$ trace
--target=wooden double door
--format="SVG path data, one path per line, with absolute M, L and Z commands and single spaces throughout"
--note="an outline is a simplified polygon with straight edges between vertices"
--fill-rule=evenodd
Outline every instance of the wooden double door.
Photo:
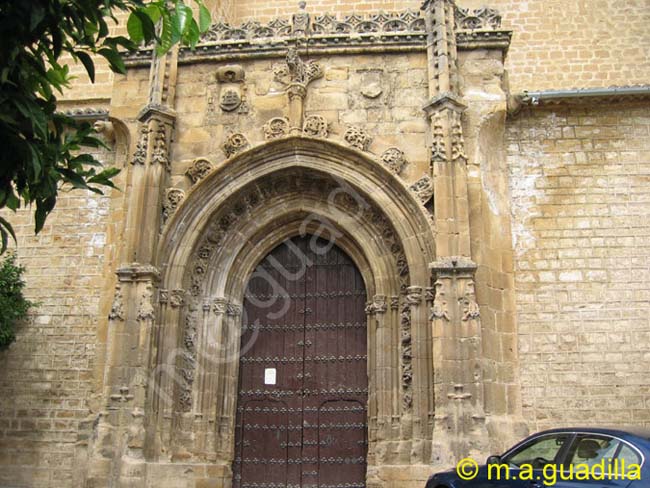
M 277 488 L 281 487 L 360 488 L 365 486 L 367 443 L 367 406 L 368 386 L 367 369 L 366 290 L 358 269 L 346 253 L 330 242 L 310 236 L 289 239 L 274 249 L 258 266 L 251 277 L 245 295 L 240 359 L 233 487 L 238 488 Z

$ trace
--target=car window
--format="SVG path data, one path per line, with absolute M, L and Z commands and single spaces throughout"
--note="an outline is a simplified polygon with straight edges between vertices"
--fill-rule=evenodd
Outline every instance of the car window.
M 576 439 L 569 455 L 568 460 L 568 464 L 575 466 L 582 465 L 590 466 L 601 465 L 603 459 L 607 465 L 614 459 L 621 442 L 608 436 L 594 435 L 579 435 Z
M 625 443 L 623 443 L 617 457 L 618 461 L 624 461 L 627 466 L 634 464 L 641 465 L 641 458 L 637 452 Z
M 554 434 L 533 439 L 524 445 L 519 447 L 517 450 L 503 458 L 503 462 L 519 467 L 525 464 L 530 465 L 535 469 L 541 469 L 548 464 L 555 464 L 559 461 L 558 457 L 562 448 L 570 438 L 571 434 Z

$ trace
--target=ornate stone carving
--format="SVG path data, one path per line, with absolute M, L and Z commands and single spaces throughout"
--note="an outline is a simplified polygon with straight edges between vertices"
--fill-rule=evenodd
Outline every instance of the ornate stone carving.
M 271 140 L 289 136 L 290 124 L 288 119 L 284 117 L 274 117 L 267 122 L 263 127 L 265 138 L 267 140 Z
M 178 308 L 183 306 L 185 302 L 185 297 L 186 293 L 185 290 L 180 289 L 176 289 L 171 291 L 169 295 L 169 304 L 174 308 Z
M 118 283 L 115 288 L 115 293 L 114 298 L 109 316 L 108 315 L 109 320 L 116 320 L 125 321 L 125 314 L 123 301 L 123 297 L 121 287 Z
M 167 144 L 167 137 L 165 124 L 159 123 L 154 135 L 154 145 L 151 163 L 154 165 L 159 164 L 168 171 L 171 171 L 171 164 L 169 158 Z
M 437 112 L 432 118 L 432 134 L 433 142 L 432 140 L 431 161 L 432 163 L 441 162 L 447 162 L 446 138 L 441 113 Z
M 197 344 L 197 326 L 196 307 L 191 307 L 185 318 L 185 326 L 183 334 L 183 352 L 180 358 L 180 381 L 178 399 L 178 407 L 181 412 L 191 412 L 193 400 L 192 391 L 196 372 Z
M 465 146 L 460 112 L 453 112 L 452 115 L 451 140 L 451 161 L 465 163 L 467 162 L 467 157 L 465 151 Z
M 278 80 L 285 83 L 299 84 L 305 86 L 305 87 L 314 80 L 322 77 L 323 73 L 322 69 L 318 63 L 311 61 L 304 62 L 300 57 L 297 50 L 294 48 L 290 48 L 287 53 L 286 62 L 287 70 L 283 72 L 277 72 L 285 75 Z M 288 75 L 288 79 L 287 81 L 286 75 Z
M 366 313 L 373 314 L 377 313 L 382 314 L 387 311 L 387 304 L 385 295 L 375 295 L 372 301 L 368 303 L 366 309 Z
M 501 27 L 502 17 L 498 11 L 490 8 L 483 8 L 472 10 L 465 8 L 456 7 L 455 18 L 456 28 L 460 30 L 496 30 Z
M 169 291 L 166 289 L 159 289 L 158 293 L 159 295 L 159 302 L 162 304 L 167 304 L 169 300 Z
M 303 126 L 303 134 L 310 137 L 317 137 L 326 138 L 328 137 L 329 127 L 327 122 L 325 118 L 321 116 L 317 115 L 313 115 L 306 117 Z
M 244 81 L 245 77 L 245 72 L 242 66 L 238 65 L 227 65 L 221 67 L 217 69 L 216 74 L 216 78 L 218 82 L 225 83 L 240 83 Z
M 402 405 L 405 412 L 411 411 L 412 407 L 412 378 L 413 374 L 412 361 L 412 344 L 411 321 L 411 305 L 405 300 L 402 305 L 400 317 L 401 354 L 402 398 Z
M 228 112 L 232 112 L 239 108 L 242 103 L 242 97 L 241 93 L 239 89 L 235 87 L 224 87 L 221 92 L 219 105 L 223 111 Z
M 446 296 L 445 285 L 443 281 L 437 280 L 434 285 L 434 300 L 433 305 L 431 311 L 430 320 L 443 319 L 449 322 L 450 318 Z
M 478 319 L 480 316 L 480 310 L 475 295 L 475 286 L 473 281 L 469 280 L 466 284 L 463 296 L 458 299 L 462 307 L 462 321 L 468 321 L 474 319 Z
M 226 306 L 226 314 L 229 316 L 235 317 L 240 316 L 242 312 L 242 308 L 240 305 L 232 303 L 233 302 L 228 302 Z
M 411 286 L 407 288 L 406 301 L 409 305 L 413 306 L 421 304 L 422 299 L 422 287 L 416 286 Z
M 235 133 L 228 136 L 222 147 L 223 150 L 227 158 L 229 158 L 238 153 L 248 148 L 249 147 L 249 143 L 247 139 L 243 134 L 239 133 Z
M 433 287 L 426 287 L 424 292 L 424 296 L 425 302 L 430 303 L 435 299 L 435 288 Z
M 185 193 L 183 190 L 176 188 L 170 188 L 166 190 L 165 197 L 163 204 L 163 208 L 162 219 L 164 225 L 173 214 L 183 201 L 185 197 Z
M 345 141 L 352 146 L 363 151 L 368 151 L 369 146 L 372 141 L 371 136 L 363 129 L 359 127 L 351 126 L 345 131 L 344 137 Z
M 146 163 L 147 152 L 149 137 L 150 129 L 146 124 L 142 124 L 140 128 L 140 133 L 138 141 L 131 164 L 136 165 L 136 164 L 143 165 Z
M 399 296 L 391 296 L 391 310 L 398 310 L 399 306 Z
M 431 179 L 428 175 L 425 175 L 409 187 L 410 190 L 415 193 L 422 203 L 425 204 L 433 197 L 433 183 Z
M 425 33 L 425 22 L 418 11 L 407 10 L 402 12 L 382 13 L 365 16 L 357 15 L 349 15 L 339 18 L 329 14 L 314 17 L 314 22 L 309 22 L 309 14 L 301 7 L 300 11 L 293 16 L 291 23 L 284 19 L 276 19 L 265 25 L 255 21 L 249 21 L 237 27 L 221 22 L 214 24 L 202 38 L 202 42 L 211 42 L 239 40 L 248 40 L 264 38 L 280 38 L 303 33 L 326 34 L 345 34 L 381 32 L 385 34 L 402 34 Z
M 213 166 L 211 162 L 203 158 L 195 159 L 186 172 L 186 175 L 189 177 L 193 184 L 195 184 L 202 179 L 209 173 L 213 170 Z
M 137 313 L 137 320 L 143 321 L 148 320 L 153 320 L 155 315 L 154 314 L 154 308 L 152 300 L 153 298 L 153 285 L 147 283 L 141 295 Z
M 115 142 L 115 134 L 114 127 L 112 122 L 108 120 L 98 120 L 93 124 L 93 128 L 107 143 L 112 144 Z
M 382 154 L 381 159 L 384 164 L 393 172 L 396 174 L 400 174 L 401 172 L 408 163 L 408 161 L 406 160 L 404 152 L 397 148 L 392 147 L 388 149 Z
M 224 298 L 215 298 L 213 302 L 213 306 L 212 310 L 213 310 L 215 314 L 220 315 L 226 314 L 227 306 L 228 301 Z
M 305 10 L 306 6 L 306 2 L 302 0 L 299 4 L 300 11 L 292 16 L 292 33 L 295 35 L 304 35 L 309 32 L 310 16 Z

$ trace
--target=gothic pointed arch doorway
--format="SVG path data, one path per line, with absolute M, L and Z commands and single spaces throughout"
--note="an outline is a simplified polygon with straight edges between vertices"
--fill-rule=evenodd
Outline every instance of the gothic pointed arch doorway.
M 364 487 L 366 478 L 368 373 L 367 366 L 366 288 L 361 273 L 350 257 L 332 242 L 309 235 L 287 239 L 269 253 L 258 265 L 248 281 L 243 308 L 233 471 L 235 488 L 268 487 Z

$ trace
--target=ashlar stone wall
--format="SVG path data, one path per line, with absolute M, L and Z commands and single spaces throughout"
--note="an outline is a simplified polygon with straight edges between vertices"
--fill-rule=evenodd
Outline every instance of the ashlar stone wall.
M 511 185 L 516 278 L 516 291 L 523 412 L 532 430 L 565 424 L 619 424 L 650 425 L 647 372 L 650 365 L 650 318 L 648 312 L 650 293 L 650 120 L 647 105 L 611 104 L 602 106 L 551 108 L 526 111 L 510 120 L 507 133 L 509 145 L 508 161 Z

